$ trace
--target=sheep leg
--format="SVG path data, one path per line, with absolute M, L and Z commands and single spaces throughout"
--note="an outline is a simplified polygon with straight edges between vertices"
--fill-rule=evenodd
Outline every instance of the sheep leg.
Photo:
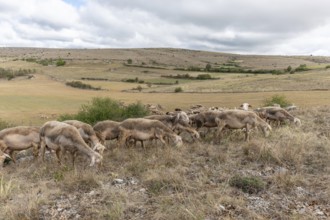
M 249 141 L 249 133 L 250 129 L 249 131 L 249 126 L 250 125 L 246 124 L 245 129 L 245 141 Z
M 216 119 L 217 127 L 218 128 L 216 133 L 215 134 L 215 140 L 220 142 L 222 138 L 222 131 L 226 125 L 225 122 L 219 119 Z
M 61 149 L 59 148 L 60 149 L 56 149 L 56 155 L 58 163 L 59 165 L 63 164 L 61 162 Z
M 13 162 L 16 163 L 15 152 L 14 150 L 9 150 L 8 153 L 10 157 L 11 157 Z
M 39 149 L 41 157 L 41 158 L 43 162 L 45 161 L 44 157 L 45 159 L 45 155 L 46 145 L 43 139 L 42 141 L 41 139 L 40 144 L 40 151 Z

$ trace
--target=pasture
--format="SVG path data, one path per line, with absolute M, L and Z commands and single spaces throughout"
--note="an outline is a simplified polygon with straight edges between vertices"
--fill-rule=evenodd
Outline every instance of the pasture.
M 208 107 L 215 106 L 233 108 L 247 101 L 254 107 L 262 106 L 264 100 L 276 94 L 283 95 L 300 108 L 292 113 L 302 121 L 301 128 L 290 124 L 274 128 L 269 137 L 265 138 L 260 132 L 254 131 L 250 142 L 244 142 L 244 133 L 239 131 L 228 132 L 220 144 L 214 144 L 211 134 L 196 143 L 183 133 L 184 145 L 178 148 L 172 146 L 162 147 L 152 142 L 147 143 L 146 149 L 139 147 L 116 147 L 113 141 L 107 143 L 103 165 L 100 170 L 86 167 L 82 157 L 76 170 L 71 165 L 58 166 L 53 156 L 49 154 L 45 163 L 32 160 L 29 152 L 17 156 L 22 159 L 16 164 L 10 163 L 0 170 L 0 219 L 328 219 L 330 214 L 330 161 L 330 112 L 329 108 L 330 92 L 330 57 L 304 57 L 243 55 L 173 49 L 66 49 L 0 48 L 0 67 L 6 69 L 34 69 L 33 77 L 20 76 L 9 80 L 0 78 L 0 119 L 14 125 L 41 125 L 47 121 L 56 119 L 62 114 L 78 112 L 82 104 L 89 103 L 93 97 L 109 97 L 127 104 L 140 101 L 144 104 L 161 104 L 167 112 L 179 107 L 186 111 L 192 105 L 201 104 Z M 204 68 L 207 63 L 215 67 L 236 65 L 246 70 L 284 70 L 290 66 L 294 69 L 303 64 L 309 67 L 308 71 L 281 74 L 227 73 L 181 70 L 190 66 Z M 193 77 L 207 73 L 218 79 L 205 80 L 165 78 L 166 75 L 188 74 Z M 64 66 L 49 65 L 45 66 L 26 59 L 42 60 L 60 58 L 67 62 Z M 64 83 L 77 80 L 102 90 L 85 90 L 68 86 Z M 238 177 L 243 177 L 242 182 L 249 188 L 241 188 Z M 181 87 L 183 91 L 174 93 L 176 87 Z

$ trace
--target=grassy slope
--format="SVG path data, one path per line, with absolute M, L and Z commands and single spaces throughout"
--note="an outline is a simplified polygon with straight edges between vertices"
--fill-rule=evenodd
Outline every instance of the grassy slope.
M 220 145 L 212 145 L 210 136 L 201 143 L 187 142 L 182 148 L 163 147 L 150 143 L 145 151 L 141 147 L 131 148 L 116 148 L 110 142 L 106 153 L 104 165 L 99 171 L 83 167 L 87 165 L 86 161 L 81 161 L 76 171 L 70 166 L 58 167 L 55 163 L 54 154 L 42 165 L 35 161 L 25 161 L 5 167 L 1 184 L 4 189 L 0 194 L 0 218 L 13 219 L 34 219 L 38 218 L 53 219 L 70 219 L 74 218 L 87 219 L 280 219 L 322 219 L 329 215 L 330 207 L 328 202 L 330 197 L 329 177 L 330 136 L 329 109 L 318 107 L 319 108 L 302 109 L 294 114 L 303 120 L 303 127 L 286 126 L 274 129 L 270 137 L 266 139 L 259 133 L 253 133 L 251 142 L 247 143 L 243 142 L 243 134 L 239 132 L 228 133 Z M 230 180 L 235 176 L 259 178 L 265 185 L 259 192 L 249 194 L 230 186 Z M 117 178 L 122 179 L 124 183 L 116 183 Z
M 14 69 L 29 68 L 37 70 L 36 78 L 29 80 L 21 78 L 10 81 L 0 81 L 0 118 L 16 124 L 40 124 L 45 121 L 55 118 L 58 114 L 76 112 L 80 105 L 87 102 L 94 96 L 109 96 L 129 103 L 140 99 L 144 103 L 158 103 L 171 110 L 175 107 L 187 108 L 197 103 L 209 106 L 220 106 L 233 107 L 247 101 L 256 106 L 275 93 L 285 94 L 287 98 L 303 108 L 293 113 L 304 122 L 301 128 L 290 126 L 275 128 L 270 137 L 266 139 L 257 133 L 252 133 L 252 141 L 248 143 L 242 142 L 243 136 L 239 131 L 227 134 L 220 145 L 212 144 L 212 135 L 199 143 L 187 142 L 182 148 L 162 147 L 150 142 L 146 151 L 141 148 L 114 148 L 113 143 L 109 143 L 103 166 L 97 173 L 94 169 L 83 168 L 87 163 L 82 160 L 76 171 L 70 166 L 58 167 L 51 155 L 43 166 L 36 161 L 25 160 L 17 164 L 10 164 L 0 171 L 0 219 L 70 219 L 74 218 L 87 219 L 272 219 L 326 219 L 330 214 L 329 162 L 330 150 L 330 112 L 327 107 L 330 96 L 329 91 L 301 91 L 226 93 L 215 93 L 217 91 L 258 91 L 280 89 L 310 90 L 317 88 L 329 88 L 329 72 L 323 68 L 330 59 L 322 57 L 241 56 L 237 55 L 170 49 L 114 50 L 58 50 L 9 48 L 0 50 L 1 67 Z M 223 63 L 234 59 L 240 61 L 247 67 L 259 69 L 295 67 L 305 63 L 309 66 L 322 68 L 313 71 L 280 76 L 260 75 L 221 74 L 221 80 L 200 82 L 188 81 L 179 84 L 186 91 L 214 92 L 214 93 L 135 93 L 121 92 L 139 85 L 120 82 L 121 79 L 138 77 L 145 80 L 161 81 L 160 75 L 182 73 L 170 69 L 177 66 L 199 65 L 203 68 L 207 61 L 211 63 Z M 230 186 L 229 182 L 234 175 L 258 177 L 265 183 L 265 188 L 257 193 L 249 194 Z M 65 80 L 76 80 L 83 76 L 109 77 L 110 82 L 91 81 L 87 83 L 107 89 L 103 91 L 88 91 L 71 88 L 64 85 Z M 18 57 L 69 58 L 67 65 L 63 67 L 43 66 L 18 60 L 12 61 Z M 167 70 L 126 67 L 121 64 L 129 58 L 139 63 L 144 62 L 151 65 L 166 66 Z M 171 91 L 175 86 L 165 86 L 148 88 L 143 84 L 144 90 Z M 116 178 L 124 179 L 124 184 L 114 184 Z
M 202 104 L 208 106 L 235 107 L 246 101 L 250 102 L 253 106 L 260 106 L 264 99 L 274 94 L 282 94 L 298 106 L 311 106 L 327 104 L 330 96 L 329 91 L 314 91 L 320 89 L 326 89 L 330 88 L 329 70 L 323 68 L 330 60 L 325 57 L 293 57 L 271 56 L 250 56 L 172 49 L 94 50 L 69 50 L 18 48 L 2 48 L 0 52 L 1 67 L 15 69 L 35 69 L 37 77 L 33 80 L 15 79 L 9 82 L 5 80 L 0 81 L 0 108 L 1 118 L 16 124 L 39 124 L 49 119 L 54 119 L 59 114 L 76 112 L 81 104 L 88 102 L 94 96 L 108 96 L 129 103 L 139 100 L 145 103 L 160 104 L 168 110 L 178 107 L 186 109 L 195 104 Z M 175 71 L 173 67 L 182 67 L 197 66 L 204 67 L 207 62 L 220 64 L 236 60 L 243 67 L 255 69 L 283 69 L 290 65 L 294 68 L 301 64 L 306 64 L 317 69 L 312 71 L 281 75 L 226 74 L 210 73 L 215 77 L 220 77 L 219 80 L 204 81 L 178 80 L 180 85 L 159 86 L 154 84 L 149 88 L 146 84 L 126 83 L 120 81 L 124 79 L 133 79 L 137 78 L 146 82 L 175 82 L 175 79 L 164 79 L 161 75 L 189 74 L 193 76 L 200 74 L 199 72 Z M 82 77 L 106 78 L 111 81 L 86 81 L 92 85 L 106 90 L 100 91 L 89 91 L 70 88 L 64 86 L 65 81 L 80 80 Z M 45 66 L 20 60 L 23 58 L 35 58 L 42 59 L 59 57 L 67 58 L 67 64 L 63 67 Z M 135 65 L 143 62 L 147 65 L 165 68 L 159 69 L 123 66 L 129 57 Z M 172 93 L 176 87 L 181 87 L 185 93 Z M 142 85 L 142 93 L 130 90 Z M 131 92 L 121 92 L 125 90 Z

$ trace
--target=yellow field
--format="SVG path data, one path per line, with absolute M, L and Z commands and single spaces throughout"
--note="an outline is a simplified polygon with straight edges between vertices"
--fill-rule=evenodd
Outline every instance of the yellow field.
M 181 51 L 175 52 L 159 49 L 159 54 L 154 50 L 76 50 L 58 50 L 44 49 L 42 53 L 37 48 L 27 53 L 26 49 L 17 49 L 10 53 L 4 49 L 0 49 L 1 67 L 15 70 L 22 69 L 36 69 L 35 78 L 29 79 L 25 77 L 17 78 L 10 81 L 0 79 L 0 119 L 16 124 L 39 124 L 46 120 L 55 119 L 60 114 L 77 112 L 80 106 L 95 97 L 110 97 L 128 103 L 139 101 L 145 104 L 160 104 L 167 110 L 173 110 L 176 106 L 186 109 L 195 104 L 201 104 L 206 106 L 237 107 L 243 102 L 248 102 L 255 107 L 260 106 L 264 99 L 276 94 L 284 95 L 296 105 L 303 107 L 329 104 L 330 96 L 330 70 L 323 67 L 328 63 L 327 58 L 319 57 L 313 63 L 310 57 L 244 56 L 236 55 L 246 66 L 250 65 L 253 69 L 268 68 L 274 66 L 283 68 L 290 64 L 293 68 L 300 63 L 306 63 L 315 70 L 290 74 L 279 75 L 263 74 L 247 74 L 209 73 L 213 76 L 221 79 L 200 81 L 194 80 L 178 80 L 180 84 L 168 85 L 157 85 L 147 86 L 146 82 L 173 82 L 177 80 L 164 78 L 160 75 L 188 74 L 195 77 L 202 72 L 177 71 L 173 69 L 173 63 L 175 66 L 204 65 L 205 61 L 215 62 L 215 59 L 226 62 L 232 55 L 193 51 Z M 70 59 L 67 57 L 67 65 L 62 67 L 50 66 L 43 66 L 37 63 L 22 61 L 22 57 L 52 58 L 65 57 L 70 53 Z M 102 87 L 102 91 L 83 90 L 69 87 L 65 85 L 65 81 L 81 80 L 81 77 L 105 78 L 110 81 L 83 81 L 95 87 Z M 145 62 L 146 64 L 155 63 L 165 69 L 150 68 L 122 65 L 129 58 L 133 58 L 133 63 Z M 135 79 L 144 80 L 144 84 L 122 82 L 123 79 Z M 175 87 L 181 87 L 184 93 L 174 93 Z M 131 89 L 142 86 L 142 93 Z

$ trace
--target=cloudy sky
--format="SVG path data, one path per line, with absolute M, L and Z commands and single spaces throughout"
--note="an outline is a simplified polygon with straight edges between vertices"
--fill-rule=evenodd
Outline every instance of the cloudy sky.
M 0 47 L 38 47 L 61 48 L 139 48 L 168 47 L 250 54 L 309 55 L 325 55 L 330 56 L 330 1 L 326 0 L 187 0 L 23 0 L 0 0 Z

